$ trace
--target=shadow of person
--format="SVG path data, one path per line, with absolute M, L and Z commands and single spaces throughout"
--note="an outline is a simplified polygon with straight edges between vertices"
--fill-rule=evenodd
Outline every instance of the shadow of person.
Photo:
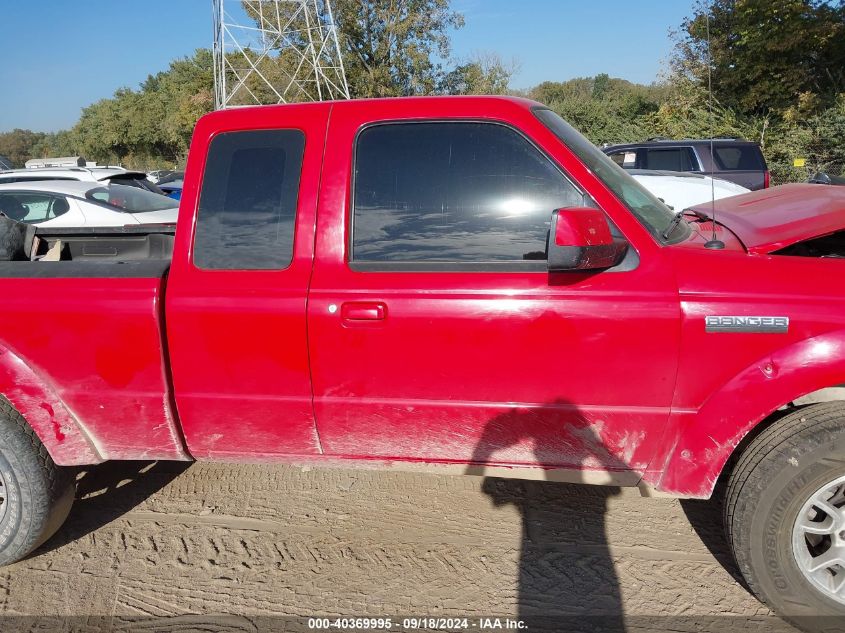
M 77 480 L 76 499 L 69 515 L 62 527 L 30 556 L 35 556 L 55 549 L 81 538 L 126 514 L 164 487 L 189 468 L 193 462 L 149 461 L 110 461 L 80 470 Z
M 519 408 L 497 415 L 488 422 L 476 447 L 467 474 L 486 475 L 481 487 L 496 506 L 513 505 L 521 514 L 522 530 L 517 593 L 518 617 L 530 631 L 584 631 L 621 632 L 625 630 L 623 607 L 617 574 L 607 540 L 605 517 L 610 499 L 621 492 L 616 486 L 590 486 L 549 481 L 566 479 L 585 483 L 595 479 L 599 466 L 611 472 L 627 472 L 627 466 L 605 448 L 595 429 L 575 406 L 563 399 L 543 406 L 542 410 Z M 494 464 L 533 463 L 547 467 L 540 474 L 542 481 L 505 479 L 489 476 Z M 550 433 L 556 434 L 560 442 L 550 447 Z

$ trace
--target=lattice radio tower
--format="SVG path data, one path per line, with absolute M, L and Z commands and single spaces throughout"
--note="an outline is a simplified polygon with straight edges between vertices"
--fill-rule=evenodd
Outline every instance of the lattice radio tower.
M 214 20 L 214 76 L 216 109 L 246 105 L 286 103 L 350 98 L 341 56 L 337 30 L 334 24 L 330 0 L 212 0 Z

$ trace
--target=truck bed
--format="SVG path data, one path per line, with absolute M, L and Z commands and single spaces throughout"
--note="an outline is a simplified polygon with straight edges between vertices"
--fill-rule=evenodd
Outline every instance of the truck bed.
M 144 226 L 93 228 L 35 228 L 33 242 L 28 256 L 20 252 L 13 261 L 0 261 L 0 278 L 48 278 L 93 277 L 109 278 L 120 277 L 162 278 L 169 267 L 173 250 L 175 227 L 165 225 L 160 227 Z
M 97 460 L 143 455 L 152 459 L 176 459 L 185 458 L 175 421 L 165 365 L 167 352 L 163 334 L 163 292 L 173 246 L 173 227 L 136 227 L 123 228 L 61 229 L 36 228 L 29 257 L 20 259 L 21 251 L 13 251 L 14 261 L 0 261 L 0 294 L 4 298 L 0 318 L 0 391 L 22 407 L 36 390 L 54 393 L 65 412 L 37 409 L 26 413 L 36 426 L 39 416 L 46 417 L 42 424 L 53 429 L 58 440 L 70 431 L 66 426 L 74 419 L 87 435 Z M 92 461 L 82 451 L 78 461 Z
M 50 249 L 61 243 L 60 261 L 116 261 L 121 262 L 145 260 L 171 260 L 173 250 L 175 227 L 169 226 L 156 227 L 144 226 L 97 228 L 36 228 L 35 235 L 38 241 L 35 256 L 41 257 L 47 254 Z

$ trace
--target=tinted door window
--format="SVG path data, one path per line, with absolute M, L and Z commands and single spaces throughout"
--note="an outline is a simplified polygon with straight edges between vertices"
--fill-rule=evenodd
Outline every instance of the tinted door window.
M 747 145 L 743 146 L 714 147 L 714 159 L 719 169 L 727 171 L 737 170 L 744 171 L 765 170 L 760 151 L 757 147 Z
M 609 156 L 618 166 L 628 169 L 634 169 L 636 165 L 637 154 L 636 150 L 623 150 L 625 151 L 620 151 L 609 154 Z
M 698 170 L 698 166 L 691 148 L 668 148 L 664 149 L 647 149 L 646 153 L 644 169 L 658 170 L 681 171 L 693 171 Z
M 69 210 L 69 204 L 66 198 L 49 194 L 17 192 L 15 193 L 0 193 L 0 211 L 10 218 L 24 223 L 38 223 L 61 216 Z
M 194 261 L 198 267 L 208 269 L 285 269 L 292 260 L 295 218 L 305 140 L 304 134 L 297 130 L 261 130 L 223 133 L 214 138 L 210 146 L 202 183 L 195 240 Z
M 584 196 L 538 149 L 516 131 L 501 125 L 482 123 L 413 123 L 382 125 L 366 129 L 359 135 L 356 154 L 354 194 L 352 261 L 361 262 L 502 262 L 546 259 L 546 244 L 552 210 L 585 204 Z

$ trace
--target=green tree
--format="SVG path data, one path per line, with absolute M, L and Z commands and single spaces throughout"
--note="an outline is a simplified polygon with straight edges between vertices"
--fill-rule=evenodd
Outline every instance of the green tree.
M 49 133 L 45 134 L 43 139 L 32 148 L 30 158 L 41 158 L 67 156 L 71 156 L 76 155 L 76 144 L 70 130 L 64 130 L 54 133 Z
M 499 95 L 508 94 L 510 81 L 517 70 L 518 64 L 514 61 L 507 63 L 494 53 L 478 53 L 468 60 L 459 64 L 452 70 L 445 74 L 440 83 L 439 92 L 444 94 L 461 95 Z
M 213 109 L 213 69 L 211 52 L 201 48 L 191 57 L 173 61 L 167 70 L 148 77 L 137 90 L 122 88 L 116 91 L 112 98 L 101 100 L 85 108 L 75 126 L 67 133 L 47 140 L 46 146 L 73 148 L 74 152 L 91 160 L 108 163 L 115 162 L 138 168 L 183 165 L 193 129 L 198 118 Z
M 184 161 L 196 121 L 203 115 L 214 109 L 214 98 L 213 61 L 211 51 L 207 49 L 198 49 L 192 57 L 173 61 L 167 70 L 150 77 L 141 88 L 150 106 L 148 112 L 160 118 L 148 120 L 148 126 L 157 132 L 150 138 L 152 151 L 177 162 Z
M 812 0 L 699 0 L 691 17 L 682 23 L 673 60 L 673 70 L 678 74 L 694 79 L 701 86 L 707 86 L 708 46 L 708 27 L 709 33 L 713 94 L 722 105 L 748 114 L 763 114 L 783 111 L 794 104 L 798 94 L 811 93 L 819 96 L 818 105 L 830 105 L 839 93 L 845 91 L 845 3 Z
M 658 110 L 666 89 L 660 86 L 642 86 L 604 74 L 600 74 L 595 77 L 573 79 L 565 82 L 544 82 L 529 91 L 529 97 L 546 104 L 568 121 L 596 144 L 639 141 L 653 135 L 655 126 L 651 115 Z
M 25 129 L 16 128 L 9 132 L 0 133 L 0 155 L 7 157 L 12 163 L 13 167 L 23 167 L 25 161 L 34 156 L 34 149 L 45 139 L 46 134 Z
M 648 125 L 654 135 L 670 138 L 740 137 L 758 141 L 765 144 L 764 129 L 766 117 L 755 117 L 744 115 L 714 100 L 711 112 L 710 103 L 707 92 L 704 88 L 690 81 L 680 80 L 667 86 L 659 107 L 648 118 Z
M 463 27 L 463 16 L 451 10 L 450 0 L 333 0 L 334 16 L 338 27 L 344 64 L 351 94 L 356 97 L 409 96 L 434 93 L 445 75 L 442 64 L 435 59 L 448 59 L 450 52 L 449 30 Z
M 820 171 L 826 171 L 836 174 L 845 173 L 845 93 L 839 95 L 835 104 L 810 120 L 813 136 L 809 150 L 809 155 L 814 159 L 816 168 Z
M 600 73 L 594 77 L 591 97 L 595 99 L 601 99 L 608 93 L 611 87 L 611 77 L 606 73 Z
M 451 0 L 332 0 L 333 15 L 338 31 L 340 48 L 350 94 L 356 98 L 423 95 L 436 93 L 446 78 L 446 72 L 441 61 L 449 58 L 451 47 L 449 31 L 463 26 L 463 15 L 451 10 Z M 299 59 L 297 55 L 283 52 L 275 56 L 265 56 L 261 63 L 262 75 L 295 76 Z M 243 0 L 242 5 L 246 13 L 260 25 L 263 20 L 255 2 Z M 289 19 L 298 9 L 297 4 L 292 3 L 287 9 Z M 289 41 L 295 36 L 291 34 L 285 37 Z M 281 16 L 282 24 L 287 20 L 286 16 Z

